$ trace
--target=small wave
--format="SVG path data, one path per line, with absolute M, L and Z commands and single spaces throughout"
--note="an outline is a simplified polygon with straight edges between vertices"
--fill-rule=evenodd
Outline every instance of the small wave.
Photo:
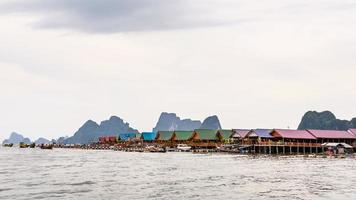
M 0 192 L 9 191 L 10 190 L 14 190 L 11 188 L 0 188 Z
M 87 185 L 91 185 L 96 184 L 94 182 L 90 181 L 83 181 L 85 182 L 74 183 L 68 184 L 74 186 Z

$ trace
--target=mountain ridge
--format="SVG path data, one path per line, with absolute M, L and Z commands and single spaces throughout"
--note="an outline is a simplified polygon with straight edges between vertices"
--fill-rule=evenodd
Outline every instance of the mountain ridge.
M 352 118 L 351 121 L 338 119 L 332 112 L 328 111 L 316 112 L 318 111 L 309 111 L 304 114 L 298 127 L 298 130 L 309 129 L 330 130 L 347 130 L 351 128 L 356 128 L 356 118 Z
M 74 135 L 63 140 L 63 144 L 86 144 L 97 141 L 100 136 L 116 135 L 122 133 L 135 133 L 139 132 L 135 129 L 130 127 L 129 123 L 125 123 L 120 117 L 115 116 L 111 116 L 108 120 L 104 120 L 99 124 L 92 120 L 88 120 L 73 134 Z
M 175 113 L 162 112 L 156 125 L 153 129 L 153 132 L 164 131 L 172 131 L 176 130 L 185 131 L 191 131 L 197 129 L 217 129 L 215 130 L 221 129 L 220 121 L 216 115 L 210 116 L 206 118 L 203 122 L 203 123 L 199 120 L 186 119 L 182 119 Z

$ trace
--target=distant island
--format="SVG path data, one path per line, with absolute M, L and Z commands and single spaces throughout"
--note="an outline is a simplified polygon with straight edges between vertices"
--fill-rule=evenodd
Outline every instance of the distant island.
M 50 142 L 50 141 L 44 138 L 40 138 L 34 141 L 32 141 L 28 138 L 18 133 L 14 132 L 12 132 L 9 138 L 4 140 L 2 144 L 21 144 L 19 143 L 29 144 L 33 143 L 38 144 L 49 144 Z

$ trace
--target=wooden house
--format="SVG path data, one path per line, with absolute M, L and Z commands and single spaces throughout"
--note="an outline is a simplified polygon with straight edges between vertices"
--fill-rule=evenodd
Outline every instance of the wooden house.
M 194 131 L 174 131 L 173 138 L 172 136 L 172 141 L 174 141 L 176 143 L 187 143 L 193 139 L 195 135 Z
M 306 130 L 311 134 L 317 139 L 317 143 L 323 144 L 324 143 L 345 143 L 351 145 L 355 142 L 356 138 L 356 136 L 351 133 L 347 131 L 329 130 L 314 130 L 308 129 L 310 130 Z
M 273 136 L 269 134 L 272 132 L 272 129 L 253 129 L 249 131 L 245 137 L 246 139 L 244 142 L 244 144 L 248 145 L 252 145 L 262 143 L 267 143 L 273 141 Z
M 160 143 L 172 143 L 173 139 L 174 132 L 172 131 L 158 131 L 156 136 L 155 140 Z
M 233 129 L 233 133 L 232 138 L 233 142 L 236 143 L 243 144 L 244 140 L 245 140 L 246 136 L 251 130 L 252 129 Z
M 217 132 L 217 136 L 220 142 L 229 143 L 230 143 L 234 140 L 232 138 L 233 134 L 233 130 L 229 130 L 225 129 L 226 130 L 218 130 Z
M 143 141 L 148 142 L 152 142 L 156 139 L 156 135 L 158 135 L 154 132 L 142 132 L 142 136 L 141 136 L 143 140 Z
M 299 130 L 281 129 L 273 129 L 270 135 L 274 137 L 274 141 L 279 142 L 283 144 L 289 144 L 293 143 L 298 144 L 298 143 L 302 144 L 309 143 L 316 143 L 316 138 L 306 130 Z

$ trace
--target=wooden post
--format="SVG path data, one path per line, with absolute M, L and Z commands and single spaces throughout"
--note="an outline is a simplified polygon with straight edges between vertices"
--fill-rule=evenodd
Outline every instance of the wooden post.
M 271 154 L 271 146 L 269 146 L 269 154 Z
M 285 154 L 285 145 L 283 145 L 283 154 Z

